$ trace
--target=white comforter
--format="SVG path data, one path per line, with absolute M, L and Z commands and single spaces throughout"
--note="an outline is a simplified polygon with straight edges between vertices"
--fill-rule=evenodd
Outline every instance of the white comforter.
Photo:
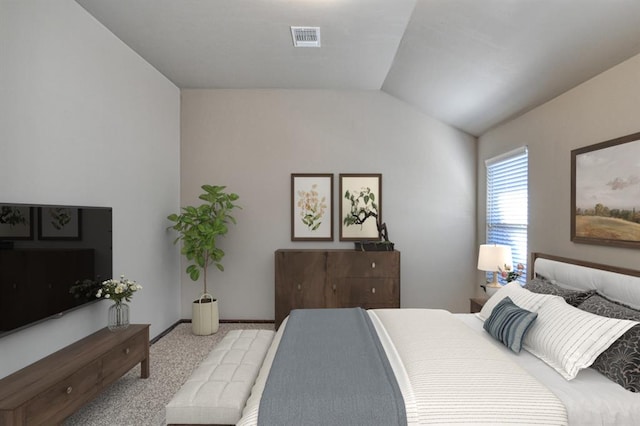
M 559 425 L 568 424 L 564 406 L 551 392 L 511 360 L 509 356 L 485 340 L 449 312 L 441 310 L 413 309 L 385 309 L 368 311 L 381 339 L 395 373 L 405 401 L 408 425 L 427 424 L 495 424 L 498 419 L 501 424 L 537 424 Z M 260 399 L 277 346 L 286 323 L 283 323 L 275 337 L 238 425 L 256 425 Z
M 588 368 L 580 371 L 575 379 L 568 381 L 538 358 L 525 350 L 517 355 L 513 354 L 505 347 L 494 339 L 484 330 L 482 321 L 477 318 L 475 314 L 453 314 L 462 321 L 480 337 L 507 355 L 554 393 L 563 403 L 567 409 L 570 425 L 583 426 L 636 426 L 640 424 L 640 394 L 628 391 L 621 386 L 605 377 L 594 369 Z

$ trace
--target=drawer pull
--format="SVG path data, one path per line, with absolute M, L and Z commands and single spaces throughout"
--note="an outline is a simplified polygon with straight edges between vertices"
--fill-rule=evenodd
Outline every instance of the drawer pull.
M 376 289 L 374 286 L 371 291 L 374 295 L 376 293 Z
M 333 284 L 332 287 L 334 293 L 335 293 L 337 288 L 336 284 Z
M 375 269 L 376 267 L 376 263 L 374 262 L 373 261 L 371 265 L 372 269 Z
M 70 385 L 68 388 L 67 386 L 66 392 L 67 394 L 71 394 L 73 390 L 73 389 Z
M 124 352 L 127 356 L 130 352 L 130 349 L 128 348 L 127 347 L 124 351 Z
M 302 284 L 298 284 L 297 287 L 297 288 L 300 292 L 302 286 L 300 285 Z

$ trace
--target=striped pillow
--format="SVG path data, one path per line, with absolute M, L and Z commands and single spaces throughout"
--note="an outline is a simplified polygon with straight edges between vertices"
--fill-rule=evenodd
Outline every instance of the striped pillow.
M 515 305 L 509 297 L 504 297 L 494 308 L 491 314 L 484 324 L 484 329 L 495 338 L 500 341 L 511 350 L 516 353 L 520 352 L 522 345 L 523 338 L 538 315 L 539 314 L 522 309 Z
M 524 341 L 524 348 L 553 368 L 567 380 L 575 378 L 579 371 L 590 366 L 600 354 L 628 330 L 638 323 L 633 321 L 608 318 L 586 312 L 569 305 L 562 298 L 555 298 L 547 301 L 538 309 L 538 318 L 526 335 Z
M 502 287 L 485 303 L 480 312 L 475 314 L 479 318 L 484 322 L 489 317 L 497 304 L 506 297 L 509 297 L 517 306 L 535 313 L 545 301 L 554 298 L 562 300 L 562 298 L 557 296 L 533 293 L 525 289 L 518 282 L 514 281 Z

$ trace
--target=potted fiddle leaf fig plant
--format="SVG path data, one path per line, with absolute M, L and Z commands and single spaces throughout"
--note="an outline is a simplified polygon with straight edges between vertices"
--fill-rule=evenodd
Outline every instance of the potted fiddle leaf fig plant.
M 192 305 L 192 332 L 197 335 L 209 335 L 218 331 L 219 319 L 217 300 L 207 291 L 207 270 L 209 266 L 214 265 L 221 271 L 225 271 L 221 261 L 226 253 L 217 246 L 218 238 L 227 234 L 229 223 L 237 224 L 231 213 L 234 208 L 242 208 L 234 203 L 239 198 L 238 194 L 225 192 L 225 186 L 202 185 L 204 192 L 198 198 L 206 202 L 198 206 L 190 206 L 182 207 L 180 214 L 172 214 L 167 217 L 174 224 L 168 228 L 178 231 L 179 235 L 174 242 L 182 241 L 181 253 L 185 256 L 189 264 L 185 270 L 193 281 L 198 281 L 203 274 L 203 293 Z

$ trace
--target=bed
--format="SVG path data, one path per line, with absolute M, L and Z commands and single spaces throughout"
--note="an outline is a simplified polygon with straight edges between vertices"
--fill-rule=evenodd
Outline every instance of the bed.
M 640 420 L 640 372 L 634 367 L 639 360 L 623 350 L 611 353 L 616 345 L 639 345 L 640 327 L 640 271 L 618 268 L 537 253 L 532 253 L 533 275 L 525 287 L 512 283 L 496 293 L 478 314 L 453 314 L 443 310 L 423 309 L 373 309 L 365 312 L 392 372 L 393 381 L 400 391 L 404 412 L 401 424 L 503 424 L 638 425 Z M 291 355 L 286 361 L 281 361 L 283 349 L 304 341 L 302 337 L 292 338 L 294 330 L 300 326 L 292 321 L 293 312 L 280 327 L 269 350 L 238 425 L 277 424 L 333 424 L 331 410 L 338 399 L 345 396 L 330 386 L 323 395 L 306 398 L 297 390 L 291 395 L 283 394 L 281 401 L 265 403 L 267 396 L 272 399 L 275 376 L 285 376 L 282 383 L 290 387 L 293 374 L 286 374 L 289 364 L 294 371 L 321 370 L 312 374 L 329 376 L 331 368 L 315 360 L 309 365 L 292 366 L 296 359 L 308 357 Z M 340 424 L 376 424 L 365 417 L 373 407 L 361 406 L 361 400 L 348 401 L 351 417 Z M 350 394 L 362 393 L 376 405 L 377 386 L 367 381 Z M 315 419 L 288 417 L 287 413 L 311 411 L 317 408 L 320 413 Z M 485 330 L 485 321 L 500 330 L 495 337 Z M 265 420 L 269 411 L 287 415 L 273 420 Z M 501 312 L 508 318 L 519 318 L 518 323 L 501 323 Z M 610 367 L 613 363 L 623 364 L 622 373 Z M 351 344 L 335 343 L 347 353 Z M 346 408 L 338 406 L 336 416 L 340 417 Z M 598 371 L 590 365 L 600 363 Z M 310 331 L 301 335 L 315 335 Z

